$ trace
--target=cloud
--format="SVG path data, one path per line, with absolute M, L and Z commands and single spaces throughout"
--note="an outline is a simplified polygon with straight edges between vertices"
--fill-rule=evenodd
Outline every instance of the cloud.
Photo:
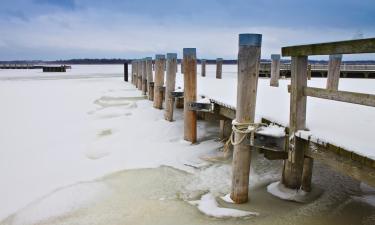
M 198 56 L 204 58 L 236 58 L 238 33 L 262 33 L 263 37 L 262 58 L 268 58 L 273 53 L 279 53 L 282 46 L 350 39 L 360 30 L 364 37 L 374 36 L 375 32 L 373 27 L 369 28 L 354 26 L 345 27 L 328 25 L 324 23 L 299 26 L 286 22 L 271 15 L 266 14 L 260 18 L 248 20 L 244 12 L 249 8 L 247 1 L 241 0 L 234 0 L 234 3 L 240 3 L 244 6 L 241 10 L 237 4 L 224 5 L 224 0 L 208 0 L 201 3 L 195 0 L 189 0 L 174 1 L 160 0 L 157 6 L 150 1 L 119 1 L 115 0 L 101 1 L 75 0 L 63 1 L 54 1 L 38 0 L 27 4 L 35 4 L 39 6 L 30 6 L 30 12 L 24 17 L 28 19 L 0 20 L 0 25 L 5 31 L 0 36 L 0 60 L 23 59 L 59 59 L 88 57 L 92 58 L 133 57 L 153 56 L 157 53 L 176 52 L 181 56 L 182 47 L 197 47 Z M 267 10 L 271 3 L 267 0 L 254 7 L 253 11 L 257 16 Z M 273 18 L 274 22 L 262 22 L 263 18 L 267 17 Z M 235 10 L 240 11 L 236 17 Z M 43 12 L 39 12 L 40 8 L 44 8 Z M 300 24 L 306 22 L 301 19 Z M 69 4 L 74 7 L 69 8 Z

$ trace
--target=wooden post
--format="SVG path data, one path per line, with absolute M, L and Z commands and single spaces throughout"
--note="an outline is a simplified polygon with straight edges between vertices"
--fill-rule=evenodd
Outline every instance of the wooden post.
M 201 76 L 204 77 L 206 76 L 206 60 L 202 59 L 201 62 Z
M 142 90 L 142 65 L 141 60 L 138 60 L 138 64 L 137 62 L 138 68 L 137 67 L 138 75 L 137 73 L 138 77 L 138 79 L 137 77 L 138 82 L 137 86 L 140 91 Z
M 163 97 L 163 95 L 161 89 L 164 85 L 164 73 L 165 75 L 164 69 L 165 59 L 165 55 L 156 55 L 155 60 L 155 73 L 154 92 L 154 105 L 153 105 L 155 108 L 162 109 Z
M 284 162 L 284 167 L 282 179 L 282 183 L 287 187 L 293 189 L 298 189 L 301 187 L 302 179 L 302 175 L 304 163 L 304 153 L 305 149 L 303 143 L 299 139 L 294 136 L 295 132 L 299 130 L 304 130 L 306 127 L 306 97 L 303 93 L 303 89 L 307 86 L 307 74 L 308 56 L 293 56 L 291 63 L 291 80 L 290 103 L 290 110 L 289 133 L 289 141 L 288 158 Z
M 280 70 L 280 54 L 272 54 L 271 57 L 271 73 L 270 86 L 278 87 L 279 86 Z
M 181 74 L 184 74 L 184 69 L 183 60 L 181 60 Z
M 219 137 L 222 141 L 223 140 L 229 137 L 232 131 L 232 126 L 231 122 L 233 121 L 230 120 L 220 120 L 220 124 Z
M 146 65 L 146 71 L 147 83 L 148 99 L 152 101 L 153 101 L 154 97 L 154 89 L 150 87 L 150 83 L 153 82 L 152 62 L 152 58 L 151 57 L 147 57 L 145 60 L 146 62 L 145 67 Z
M 311 80 L 312 74 L 312 70 L 311 72 L 312 67 L 311 64 L 308 64 L 307 70 L 307 74 L 308 80 Z
M 313 167 L 313 158 L 307 157 L 305 157 L 304 160 L 303 172 L 302 177 L 302 184 L 301 189 L 305 191 L 306 192 L 311 192 L 312 187 L 311 186 L 312 177 Z
M 223 59 L 221 58 L 217 58 L 216 63 L 216 77 L 217 79 L 221 79 L 222 77 L 222 69 Z
M 127 60 L 124 64 L 124 81 L 127 82 L 128 82 L 128 64 Z
M 197 89 L 197 71 L 196 52 L 196 48 L 184 48 L 183 51 L 184 78 L 184 139 L 193 143 L 195 143 L 197 139 L 197 116 L 195 111 L 189 110 L 188 104 L 196 101 Z
M 176 108 L 184 108 L 184 98 L 177 98 L 176 103 Z
M 141 61 L 142 65 L 142 94 L 145 95 L 146 95 L 147 91 L 147 71 L 146 64 L 146 60 L 145 58 Z
M 327 81 L 327 89 L 330 90 L 338 90 L 340 74 L 340 68 L 342 59 L 342 55 L 338 54 L 340 55 L 330 55 L 329 58 L 328 68 Z
M 166 82 L 165 101 L 166 105 L 165 112 L 165 120 L 172 121 L 173 119 L 173 110 L 175 99 L 171 94 L 171 92 L 175 90 L 176 71 L 177 59 L 177 54 L 175 53 L 168 53 L 167 55 L 166 68 L 167 66 L 166 77 Z
M 236 115 L 235 121 L 239 123 L 253 123 L 255 116 L 256 97 L 259 72 L 262 36 L 261 34 L 239 34 L 239 41 L 238 64 L 237 102 Z M 244 141 L 234 146 L 232 166 L 233 169 L 231 195 L 231 199 L 236 203 L 244 203 L 248 201 L 248 194 L 249 180 L 251 156 L 251 149 L 246 141 Z M 235 142 L 238 142 L 247 134 L 237 133 L 235 135 Z
M 134 80 L 135 66 L 134 67 L 135 62 L 133 59 L 131 62 L 131 77 L 132 81 L 131 81 L 134 86 Z

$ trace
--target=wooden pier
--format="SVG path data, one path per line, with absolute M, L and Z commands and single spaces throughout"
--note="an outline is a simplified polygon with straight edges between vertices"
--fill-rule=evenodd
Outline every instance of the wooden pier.
M 228 138 L 234 147 L 233 158 L 233 173 L 231 199 L 237 203 L 243 203 L 248 201 L 248 190 L 251 150 L 260 151 L 268 160 L 284 160 L 284 165 L 281 182 L 285 187 L 295 190 L 303 189 L 306 193 L 312 191 L 312 173 L 315 159 L 339 172 L 375 187 L 375 160 L 346 149 L 327 143 L 312 140 L 301 135 L 306 128 L 306 110 L 307 96 L 312 97 L 361 105 L 375 107 L 375 95 L 338 90 L 339 74 L 349 70 L 341 65 L 341 54 L 375 53 L 375 38 L 289 47 L 282 48 L 282 57 L 292 57 L 291 64 L 287 66 L 291 73 L 291 83 L 286 91 L 290 91 L 290 110 L 289 127 L 285 127 L 286 136 L 278 138 L 257 133 L 257 127 L 275 122 L 263 118 L 261 123 L 254 123 L 254 117 L 256 105 L 257 84 L 262 68 L 260 61 L 261 34 L 241 34 L 239 38 L 237 104 L 235 108 L 224 103 L 217 99 L 209 98 L 209 102 L 202 102 L 196 101 L 197 91 L 197 67 L 196 50 L 192 48 L 184 49 L 184 74 L 184 92 L 173 90 L 175 75 L 175 54 L 167 56 L 167 64 L 167 89 L 163 87 L 164 55 L 157 55 L 156 59 L 155 92 L 157 108 L 162 109 L 163 99 L 167 104 L 166 119 L 172 122 L 174 101 L 177 108 L 184 106 L 184 139 L 193 143 L 197 142 L 197 115 L 203 119 L 220 121 L 220 138 Z M 311 73 L 317 68 L 308 65 L 308 55 L 330 55 L 330 60 L 327 69 L 328 78 L 326 88 L 315 88 L 306 86 Z M 278 86 L 279 73 L 283 70 L 283 66 L 279 64 L 280 55 L 273 55 L 271 86 Z M 369 71 L 370 67 L 360 67 L 365 71 Z M 350 69 L 360 70 L 358 65 Z M 219 67 L 217 74 L 222 74 Z M 159 97 L 164 94 L 165 98 Z M 132 79 L 137 79 L 135 75 Z M 175 101 L 170 99 L 175 97 Z

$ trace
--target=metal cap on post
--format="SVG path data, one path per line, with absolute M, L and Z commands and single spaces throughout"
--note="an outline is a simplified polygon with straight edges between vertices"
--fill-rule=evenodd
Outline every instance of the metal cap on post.
M 197 121 L 196 112 L 189 110 L 188 104 L 196 101 L 197 91 L 197 73 L 196 52 L 196 48 L 184 48 L 183 51 L 184 78 L 184 139 L 193 143 L 195 143 L 197 139 Z
M 238 66 L 237 101 L 235 124 L 248 125 L 254 123 L 255 115 L 256 98 L 260 59 L 262 35 L 260 34 L 239 34 Z M 234 141 L 239 144 L 234 145 L 232 166 L 233 170 L 232 178 L 231 199 L 236 203 L 244 203 L 248 201 L 248 193 L 251 155 L 250 146 L 243 141 L 248 134 L 240 132 L 235 132 L 234 137 Z

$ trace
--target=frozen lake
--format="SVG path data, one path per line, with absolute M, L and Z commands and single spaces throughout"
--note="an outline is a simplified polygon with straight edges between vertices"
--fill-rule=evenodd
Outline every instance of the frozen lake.
M 266 185 L 280 179 L 282 163 L 266 161 L 260 156 L 254 156 L 252 165 L 250 202 L 239 207 L 223 202 L 219 197 L 229 192 L 231 180 L 231 167 L 229 162 L 214 163 L 202 160 L 203 156 L 220 154 L 222 143 L 217 141 L 218 124 L 199 121 L 199 144 L 193 145 L 182 140 L 183 130 L 182 112 L 176 109 L 175 122 L 164 121 L 162 111 L 153 108 L 151 102 L 142 99 L 141 93 L 129 83 L 123 83 L 123 65 L 73 65 L 69 73 L 43 73 L 39 70 L 0 70 L 0 96 L 2 104 L 0 115 L 0 200 L 0 224 L 229 224 L 300 224 L 302 219 L 304 224 L 375 224 L 375 190 L 337 173 L 318 163 L 314 166 L 313 184 L 322 195 L 310 203 L 285 202 L 266 193 Z M 223 66 L 223 76 L 231 86 L 236 75 L 235 66 Z M 257 216 L 251 215 L 238 218 L 217 218 L 227 215 L 240 215 L 240 212 L 256 212 Z M 215 66 L 207 67 L 208 79 L 214 78 Z M 240 209 L 244 211 L 225 211 L 217 206 Z M 232 97 L 225 95 L 229 104 Z M 198 206 L 191 204 L 198 199 Z

